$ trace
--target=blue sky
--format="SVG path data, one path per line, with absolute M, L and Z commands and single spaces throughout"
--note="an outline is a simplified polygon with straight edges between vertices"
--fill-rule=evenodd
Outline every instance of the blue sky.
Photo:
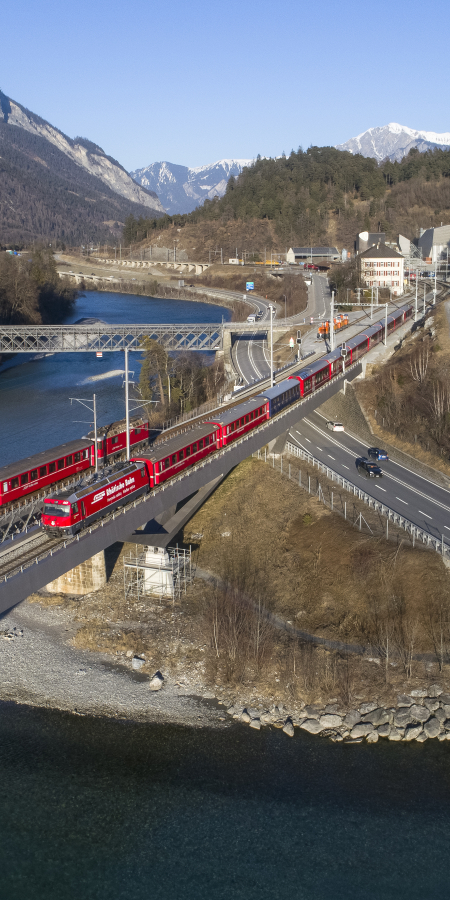
M 93 140 L 129 170 L 162 160 L 196 167 L 223 158 L 251 158 L 257 155 L 275 156 L 299 146 L 338 144 L 370 127 L 396 121 L 414 128 L 440 132 L 450 131 L 447 96 L 450 79 L 448 49 L 449 3 L 442 0 L 365 3 L 352 1 L 314 3 L 303 0 L 274 3 L 263 0 L 178 2 L 82 0 L 67 4 L 53 0 L 20 0 L 15 4 L 3 4 L 1 26 L 0 89 L 74 138 L 78 134 Z

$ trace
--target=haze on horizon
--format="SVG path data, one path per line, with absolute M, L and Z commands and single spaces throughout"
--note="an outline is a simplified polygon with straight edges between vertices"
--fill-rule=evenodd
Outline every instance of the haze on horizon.
M 435 0 L 431 17 L 418 2 L 381 3 L 374 7 L 346 0 L 338 7 L 327 0 L 319 6 L 291 0 L 275 7 L 266 1 L 209 5 L 199 0 L 187 5 L 177 0 L 169 7 L 142 0 L 132 0 L 126 5 L 98 0 L 93 4 L 82 0 L 74 7 L 46 0 L 38 4 L 23 0 L 19 8 L 7 5 L 2 12 L 2 75 L 0 87 L 6 94 L 69 135 L 89 137 L 130 171 L 162 159 L 193 168 L 225 158 L 254 158 L 258 153 L 274 157 L 302 146 L 340 144 L 374 126 L 396 121 L 415 129 L 440 132 L 450 131 L 450 122 L 444 99 L 449 78 L 446 39 L 450 7 L 442 0 Z

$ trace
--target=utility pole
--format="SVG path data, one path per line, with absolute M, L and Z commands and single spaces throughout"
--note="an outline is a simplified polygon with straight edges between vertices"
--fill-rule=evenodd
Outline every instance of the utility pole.
M 130 445 L 129 412 L 129 373 L 128 348 L 125 348 L 125 396 L 126 418 L 126 456 L 128 462 L 130 458 Z
M 418 285 L 417 270 L 416 272 L 416 283 L 415 288 L 416 286 L 415 295 L 415 306 L 414 319 L 415 323 L 417 321 L 418 313 Z
M 334 291 L 332 291 L 331 300 L 330 328 L 330 351 L 333 352 L 334 348 Z
M 385 304 L 385 336 L 384 341 L 385 347 L 387 344 L 387 329 L 388 309 L 388 304 Z
M 287 317 L 286 310 L 286 295 L 283 295 L 285 300 L 285 321 Z
M 271 344 L 270 353 L 271 380 L 271 387 L 275 386 L 274 385 L 273 361 L 273 313 L 274 309 L 272 305 L 270 307 L 270 340 Z
M 434 292 L 433 305 L 436 305 L 437 287 L 437 261 L 436 263 L 434 277 Z
M 373 287 L 372 285 L 371 292 L 371 305 L 370 318 L 372 321 L 373 315 L 373 306 L 374 292 Z
M 425 318 L 426 310 L 426 285 L 424 282 L 424 289 L 423 308 L 423 315 Z
M 89 410 L 93 415 L 93 421 L 88 422 L 87 424 L 94 424 L 94 449 L 95 469 L 95 473 L 98 473 L 98 452 L 97 429 L 96 395 L 94 392 L 92 400 L 85 398 L 69 398 L 72 405 L 73 401 L 79 402 Z M 92 408 L 89 404 L 92 404 Z

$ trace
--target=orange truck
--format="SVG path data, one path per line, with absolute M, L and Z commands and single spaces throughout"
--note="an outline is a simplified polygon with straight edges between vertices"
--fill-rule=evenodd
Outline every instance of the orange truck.
M 334 318 L 334 332 L 338 331 L 345 327 L 349 325 L 348 316 L 349 315 L 341 314 Z M 328 320 L 319 325 L 317 337 L 322 339 L 328 337 L 330 332 L 330 323 Z

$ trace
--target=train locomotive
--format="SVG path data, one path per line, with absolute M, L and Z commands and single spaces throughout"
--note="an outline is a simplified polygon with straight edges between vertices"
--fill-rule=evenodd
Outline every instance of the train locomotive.
M 56 496 L 46 497 L 41 520 L 44 529 L 56 534 L 74 534 L 115 509 L 148 492 L 193 466 L 216 451 L 231 444 L 290 406 L 311 395 L 320 387 L 335 378 L 383 339 L 386 324 L 383 319 L 345 343 L 347 353 L 344 359 L 341 347 L 310 364 L 268 390 L 227 410 L 184 433 L 171 438 L 139 453 L 134 453 L 129 464 L 121 464 L 121 469 L 106 476 L 92 477 L 86 486 L 61 492 Z M 412 317 L 412 308 L 406 305 L 387 318 L 388 334 Z

